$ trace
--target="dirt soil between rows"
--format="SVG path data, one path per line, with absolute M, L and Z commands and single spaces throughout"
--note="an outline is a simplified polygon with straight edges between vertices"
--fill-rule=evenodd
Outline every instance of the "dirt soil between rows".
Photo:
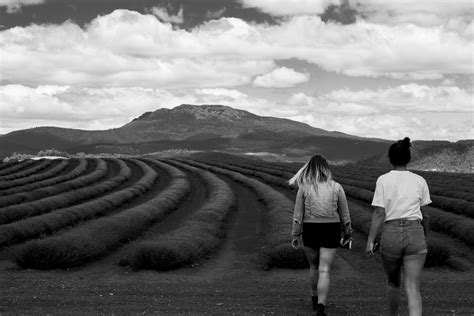
M 10 261 L 0 257 L 0 311 L 1 315 L 20 314 L 123 314 L 194 315 L 198 314 L 233 315 L 311 315 L 309 284 L 309 274 L 308 270 L 263 269 L 259 256 L 261 245 L 259 235 L 263 230 L 262 216 L 265 208 L 252 191 L 224 177 L 232 187 L 237 198 L 237 208 L 227 223 L 227 237 L 216 253 L 208 259 L 190 267 L 168 272 L 144 271 L 132 271 L 103 259 L 104 268 L 97 268 L 97 263 L 91 265 L 68 270 L 39 271 L 35 270 L 20 270 Z M 328 315 L 381 315 L 387 312 L 385 301 L 385 281 L 380 257 L 367 258 L 363 253 L 366 236 L 356 232 L 354 236 L 354 246 L 352 250 L 339 250 L 333 269 L 327 308 Z M 425 315 L 474 315 L 474 275 L 473 271 L 461 272 L 443 268 L 427 269 L 423 272 L 421 286 Z M 406 297 L 403 295 L 401 315 L 406 315 Z

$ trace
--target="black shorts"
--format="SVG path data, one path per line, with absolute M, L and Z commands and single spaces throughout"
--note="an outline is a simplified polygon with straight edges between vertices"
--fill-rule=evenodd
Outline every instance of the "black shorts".
M 334 223 L 303 223 L 303 246 L 312 248 L 318 251 L 320 247 L 327 248 L 338 248 L 340 244 L 341 232 L 341 224 L 338 222 Z

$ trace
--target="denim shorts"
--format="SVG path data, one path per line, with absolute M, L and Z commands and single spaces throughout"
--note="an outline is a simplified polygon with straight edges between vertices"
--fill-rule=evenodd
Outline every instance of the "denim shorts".
M 381 254 L 393 258 L 400 258 L 406 255 L 420 254 L 428 252 L 425 238 L 424 229 L 419 220 L 396 219 L 397 220 L 391 220 L 386 222 L 381 236 L 380 246 Z

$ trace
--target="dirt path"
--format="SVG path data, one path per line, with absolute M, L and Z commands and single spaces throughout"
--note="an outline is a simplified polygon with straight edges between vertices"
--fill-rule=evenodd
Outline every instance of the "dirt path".
M 233 279 L 252 278 L 251 274 L 259 269 L 259 261 L 258 255 L 261 245 L 259 235 L 262 229 L 262 215 L 265 210 L 263 204 L 257 200 L 255 194 L 245 187 L 230 180 L 226 177 L 221 177 L 230 185 L 236 197 L 236 209 L 232 214 L 226 224 L 226 240 L 217 253 L 199 269 L 199 273 L 202 278 L 207 280 L 222 279 Z

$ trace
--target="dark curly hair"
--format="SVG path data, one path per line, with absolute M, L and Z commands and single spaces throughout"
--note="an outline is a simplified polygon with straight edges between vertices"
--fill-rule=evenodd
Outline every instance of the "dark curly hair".
M 411 158 L 411 154 L 410 150 L 411 144 L 410 138 L 406 137 L 402 140 L 400 140 L 391 145 L 388 152 L 388 155 L 390 163 L 395 166 L 406 166 L 409 162 Z

